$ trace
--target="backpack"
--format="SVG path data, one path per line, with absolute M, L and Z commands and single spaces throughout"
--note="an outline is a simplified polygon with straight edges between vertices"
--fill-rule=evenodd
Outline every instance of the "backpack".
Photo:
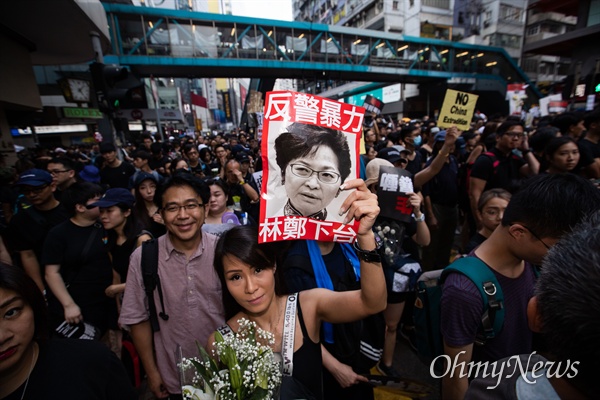
M 504 320 L 504 299 L 502 290 L 492 270 L 482 261 L 475 257 L 465 257 L 457 260 L 443 269 L 423 273 L 417 283 L 417 290 L 413 316 L 415 327 L 417 353 L 430 361 L 444 353 L 441 331 L 441 304 L 442 286 L 448 275 L 452 272 L 458 272 L 469 278 L 479 290 L 483 302 L 484 312 L 481 318 L 481 324 L 476 337 L 475 345 L 483 345 L 489 339 L 494 338 L 501 330 Z
M 158 254 L 159 252 L 158 239 L 152 239 L 142 243 L 141 269 L 144 286 L 149 308 L 149 318 L 153 333 L 160 331 L 158 316 L 166 322 L 170 317 L 165 313 L 162 290 L 158 273 Z M 157 313 L 153 292 L 157 288 L 161 307 L 161 312 Z

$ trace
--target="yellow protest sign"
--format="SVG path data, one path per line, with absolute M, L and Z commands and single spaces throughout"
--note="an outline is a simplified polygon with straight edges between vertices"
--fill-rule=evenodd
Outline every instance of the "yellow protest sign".
M 450 89 L 448 89 L 445 96 L 440 115 L 439 115 L 437 124 L 439 127 L 446 128 L 456 125 L 459 130 L 468 130 L 474 113 L 478 96 L 470 93 L 457 91 Z

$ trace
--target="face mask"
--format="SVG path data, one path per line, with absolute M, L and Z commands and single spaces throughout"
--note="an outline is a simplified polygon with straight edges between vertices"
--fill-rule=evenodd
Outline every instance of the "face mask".
M 422 142 L 422 138 L 420 134 L 419 136 L 415 137 L 413 140 L 414 145 L 416 146 L 420 146 Z

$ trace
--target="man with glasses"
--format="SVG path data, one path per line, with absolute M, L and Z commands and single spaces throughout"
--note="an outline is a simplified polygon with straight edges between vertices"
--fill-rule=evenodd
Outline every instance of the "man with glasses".
M 513 193 L 520 187 L 523 178 L 535 175 L 539 172 L 539 163 L 529 148 L 528 140 L 525 134 L 522 121 L 510 118 L 499 126 L 496 133 L 496 146 L 488 152 L 481 154 L 475 162 L 471 170 L 469 181 L 469 197 L 472 213 L 476 220 L 478 226 L 482 225 L 477 216 L 477 206 L 482 192 L 495 188 L 501 188 Z M 522 157 L 514 154 L 512 150 L 521 150 Z
M 21 264 L 30 277 L 36 282 L 42 292 L 46 289 L 40 262 L 44 241 L 50 229 L 69 218 L 69 213 L 53 195 L 56 189 L 52 174 L 39 169 L 31 169 L 21 174 L 16 184 L 20 191 L 32 206 L 14 215 L 10 222 L 7 237 L 13 250 L 19 253 Z
M 74 168 L 73 162 L 71 159 L 63 157 L 59 157 L 51 159 L 47 166 L 47 171 L 52 175 L 53 181 L 56 186 L 56 190 L 53 196 L 60 202 L 63 191 L 76 182 L 76 172 Z
M 501 288 L 504 299 L 502 306 L 504 310 L 503 328 L 491 339 L 487 339 L 483 345 L 476 344 L 476 337 L 481 327 L 484 308 L 479 290 L 469 278 L 457 272 L 450 273 L 443 285 L 441 303 L 441 330 L 444 341 L 444 352 L 453 360 L 451 367 L 472 362 L 492 362 L 518 354 L 530 354 L 533 350 L 532 335 L 527 322 L 527 304 L 533 295 L 536 276 L 532 264 L 539 265 L 549 249 L 565 234 L 570 232 L 574 226 L 600 208 L 600 192 L 592 183 L 574 174 L 551 174 L 537 176 L 529 180 L 523 189 L 513 195 L 503 215 L 501 225 L 469 256 L 478 258 L 482 262 L 472 267 L 490 268 Z M 475 371 L 469 376 L 461 376 L 459 369 L 453 369 L 454 374 L 447 373 L 443 379 L 443 399 L 463 399 L 470 380 L 474 378 Z
M 199 177 L 204 177 L 204 167 L 202 162 L 199 158 L 199 152 L 194 144 L 189 144 L 184 147 L 184 153 L 188 161 L 188 164 L 191 172 Z
M 129 269 L 119 323 L 129 326 L 134 343 L 148 377 L 148 384 L 156 398 L 181 398 L 181 389 L 176 356 L 177 345 L 181 346 L 183 357 L 197 357 L 196 343 L 206 343 L 210 334 L 225 322 L 220 281 L 213 267 L 214 253 L 217 237 L 202 231 L 211 192 L 204 182 L 190 174 L 182 173 L 169 178 L 156 194 L 155 198 L 167 230 L 166 234 L 158 238 L 158 272 L 161 296 L 158 289 L 154 291 L 154 303 L 163 316 L 158 319 L 160 330 L 154 333 L 150 324 L 141 266 L 142 251 L 140 246 L 131 256 Z

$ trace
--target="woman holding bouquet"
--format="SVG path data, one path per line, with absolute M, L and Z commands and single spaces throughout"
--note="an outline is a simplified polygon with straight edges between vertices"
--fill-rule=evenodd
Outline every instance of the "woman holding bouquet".
M 286 400 L 291 386 L 303 388 L 302 398 L 322 399 L 322 363 L 320 341 L 321 322 L 344 323 L 358 320 L 383 310 L 386 305 L 386 287 L 372 227 L 379 213 L 377 196 L 369 191 L 361 179 L 346 182 L 340 190 L 356 189 L 347 198 L 339 211 L 340 215 L 346 214 L 344 224 L 356 219 L 359 223 L 355 246 L 360 262 L 361 290 L 338 292 L 322 289 L 313 289 L 301 292 L 297 297 L 295 319 L 293 332 L 289 340 L 284 340 L 284 323 L 287 318 L 286 305 L 295 296 L 285 296 L 282 292 L 272 244 L 258 244 L 257 229 L 246 226 L 235 227 L 222 235 L 217 245 L 215 253 L 215 268 L 222 282 L 224 303 L 229 326 L 233 332 L 237 332 L 240 320 L 245 319 L 254 322 L 258 328 L 273 333 L 275 341 L 271 345 L 274 352 L 282 352 L 287 344 L 294 350 L 284 357 L 284 378 L 281 390 L 281 400 Z M 214 350 L 215 334 L 209 338 L 208 350 Z M 286 326 L 286 332 L 291 332 Z

